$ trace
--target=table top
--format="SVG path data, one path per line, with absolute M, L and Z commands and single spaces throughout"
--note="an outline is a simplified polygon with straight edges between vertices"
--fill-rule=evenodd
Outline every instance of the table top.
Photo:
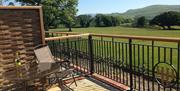
M 3 77 L 8 80 L 14 82 L 26 81 L 35 79 L 44 77 L 54 73 L 58 71 L 59 71 L 59 65 L 56 63 L 39 63 L 38 65 L 34 65 L 30 67 L 26 67 L 26 65 L 24 65 L 17 67 L 13 70 L 6 72 L 3 73 Z

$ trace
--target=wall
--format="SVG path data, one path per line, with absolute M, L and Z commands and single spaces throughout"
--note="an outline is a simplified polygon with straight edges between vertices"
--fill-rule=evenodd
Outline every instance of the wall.
M 33 60 L 34 56 L 33 48 L 38 45 L 43 43 L 43 39 L 42 41 L 44 31 L 42 22 L 42 18 L 41 13 L 43 12 L 40 12 L 41 8 L 37 7 L 36 8 L 30 7 L 31 8 L 25 7 L 26 8 L 20 7 L 13 7 L 15 8 L 9 7 L 11 8 L 5 7 L 0 7 L 0 88 L 4 87 L 2 86 L 8 86 L 6 85 L 11 83 L 7 80 L 3 78 L 3 72 L 5 72 L 12 71 L 15 67 L 15 60 L 14 62 L 16 52 L 20 52 L 20 57 L 23 62 L 24 63 L 29 62 Z

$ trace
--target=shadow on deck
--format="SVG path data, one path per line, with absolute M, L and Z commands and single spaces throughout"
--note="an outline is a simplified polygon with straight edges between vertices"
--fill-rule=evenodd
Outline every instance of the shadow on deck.
M 72 91 L 119 91 L 119 90 L 111 86 L 97 80 L 91 77 L 83 77 L 83 79 L 78 80 L 77 83 L 78 86 L 76 88 L 75 84 L 71 84 L 70 87 L 68 83 L 67 85 L 72 89 L 74 90 Z M 56 85 L 55 85 L 51 87 L 48 91 L 60 91 L 60 88 Z M 71 91 L 73 90 L 67 89 L 64 91 Z

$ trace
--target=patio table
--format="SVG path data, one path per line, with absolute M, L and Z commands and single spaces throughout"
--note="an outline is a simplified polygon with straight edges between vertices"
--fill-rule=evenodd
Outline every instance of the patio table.
M 6 72 L 3 73 L 3 77 L 7 80 L 14 84 L 23 83 L 26 91 L 27 89 L 27 85 L 28 81 L 32 81 L 36 79 L 41 79 L 46 77 L 50 75 L 55 73 L 60 70 L 60 68 L 58 64 L 56 63 L 39 63 L 41 64 L 31 66 L 27 65 L 29 66 L 25 65 L 22 65 L 10 71 Z

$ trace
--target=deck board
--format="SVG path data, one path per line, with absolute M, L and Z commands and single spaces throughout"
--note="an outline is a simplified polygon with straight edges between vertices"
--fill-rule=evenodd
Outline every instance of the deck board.
M 105 85 L 105 84 L 98 81 L 97 83 L 95 80 L 94 80 L 86 78 L 87 79 L 78 80 L 77 83 L 78 86 L 76 88 L 75 84 L 71 84 L 70 87 L 71 88 L 75 91 L 120 91 L 108 85 Z M 60 88 L 58 86 L 54 86 L 52 87 L 47 91 L 60 91 Z M 70 85 L 68 84 L 67 84 L 68 86 Z

